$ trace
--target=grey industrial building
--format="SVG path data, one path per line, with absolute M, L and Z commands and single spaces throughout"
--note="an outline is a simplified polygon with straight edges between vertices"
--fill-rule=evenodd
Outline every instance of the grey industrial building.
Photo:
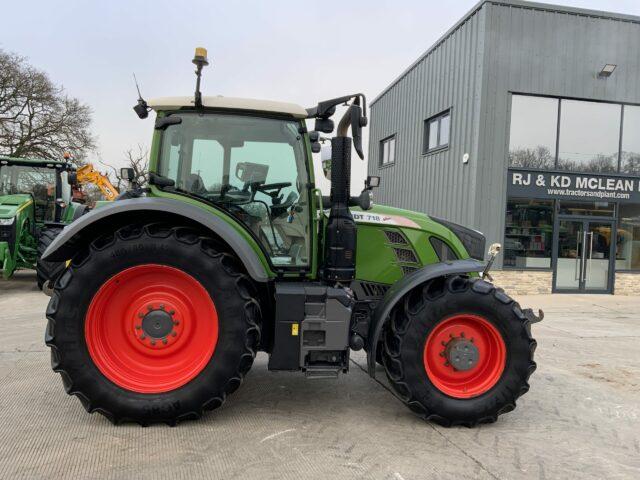
M 488 0 L 480 2 L 372 101 L 368 174 L 381 176 L 381 185 L 375 197 L 381 203 L 419 211 L 481 230 L 489 242 L 501 242 L 505 248 L 498 264 L 497 280 L 519 293 L 564 292 L 640 294 L 640 17 L 515 0 Z

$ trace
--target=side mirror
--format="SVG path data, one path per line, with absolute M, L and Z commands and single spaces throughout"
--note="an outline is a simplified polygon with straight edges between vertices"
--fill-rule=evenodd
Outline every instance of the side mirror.
M 129 181 L 127 182 L 132 182 L 135 178 L 135 173 L 133 168 L 125 167 L 127 168 L 121 168 L 120 171 L 120 177 L 123 179 Z
M 378 176 L 368 176 L 366 180 L 365 181 L 365 189 L 368 190 L 379 187 L 380 183 L 380 177 Z

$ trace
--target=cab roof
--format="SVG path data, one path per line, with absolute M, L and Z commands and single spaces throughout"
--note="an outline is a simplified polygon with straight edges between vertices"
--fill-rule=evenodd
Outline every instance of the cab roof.
M 55 160 L 48 159 L 28 158 L 24 158 L 4 156 L 0 155 L 0 166 L 5 165 L 12 165 L 35 166 L 50 168 L 56 168 L 75 169 L 75 165 L 65 159 Z
M 276 113 L 288 115 L 301 119 L 309 117 L 306 109 L 296 104 L 286 102 L 218 96 L 202 96 L 202 105 L 207 108 L 213 108 L 233 110 L 243 110 L 255 112 L 261 112 Z M 151 108 L 157 111 L 164 110 L 175 110 L 183 108 L 193 108 L 195 104 L 194 96 L 181 96 L 177 97 L 164 97 L 151 99 L 147 103 Z

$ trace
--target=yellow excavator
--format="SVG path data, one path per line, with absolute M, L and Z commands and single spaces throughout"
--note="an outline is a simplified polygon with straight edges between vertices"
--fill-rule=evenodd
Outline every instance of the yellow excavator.
M 75 174 L 78 185 L 81 185 L 90 183 L 96 185 L 100 190 L 107 201 L 114 201 L 119 193 L 117 189 L 109 180 L 107 176 L 100 173 L 99 171 L 95 170 L 92 164 L 87 164 L 78 168 Z

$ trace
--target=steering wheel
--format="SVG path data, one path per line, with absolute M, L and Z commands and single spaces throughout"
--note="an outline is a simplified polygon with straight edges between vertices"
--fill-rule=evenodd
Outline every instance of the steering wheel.
M 289 182 L 279 182 L 281 183 L 261 184 L 256 186 L 255 189 L 264 193 L 268 195 L 273 198 L 277 197 L 282 189 L 293 185 Z

